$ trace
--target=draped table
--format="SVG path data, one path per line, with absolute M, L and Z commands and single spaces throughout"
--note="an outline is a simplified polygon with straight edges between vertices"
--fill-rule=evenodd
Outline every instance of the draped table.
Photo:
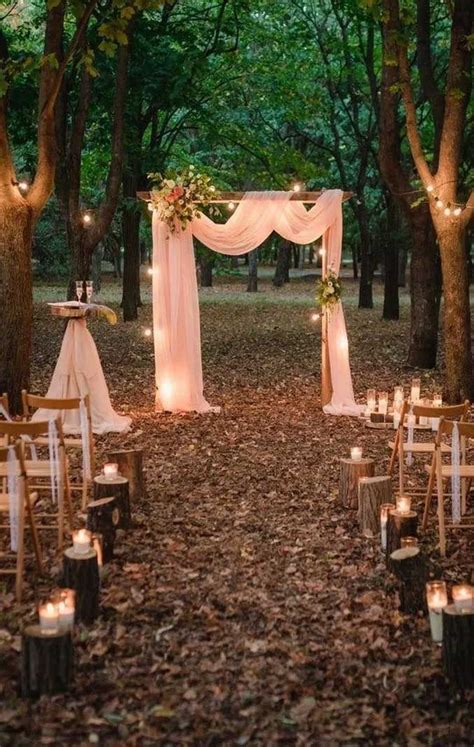
M 183 411 L 208 412 L 214 410 L 203 396 L 199 308 L 193 244 L 193 236 L 208 247 L 219 253 L 234 256 L 245 254 L 259 246 L 274 231 L 289 241 L 301 244 L 311 243 L 321 237 L 327 260 L 327 268 L 338 274 L 342 255 L 342 190 L 326 190 L 310 210 L 301 203 L 291 201 L 292 192 L 247 192 L 233 214 L 224 224 L 217 224 L 203 214 L 193 219 L 184 231 L 178 227 L 172 232 L 167 224 L 159 219 L 157 211 L 153 212 L 153 316 L 155 357 L 156 409 L 174 412 Z M 327 334 L 332 392 L 331 401 L 323 407 L 325 413 L 338 415 L 359 415 L 364 409 L 355 403 L 350 369 L 348 341 L 342 306 L 340 302 L 327 315 Z
M 117 414 L 113 409 L 97 349 L 91 334 L 87 328 L 86 316 L 103 315 L 110 319 L 116 317 L 112 310 L 93 304 L 80 304 L 76 302 L 66 302 L 58 304 L 49 304 L 53 315 L 68 319 L 66 328 L 59 356 L 47 394 L 47 398 L 82 398 L 89 394 L 91 407 L 92 427 L 95 434 L 104 434 L 110 432 L 120 432 L 128 430 L 131 424 L 131 418 Z M 78 410 L 64 410 L 62 414 L 64 430 L 67 434 L 81 434 L 80 414 Z M 57 417 L 58 412 L 40 409 L 34 413 L 33 420 L 43 420 Z

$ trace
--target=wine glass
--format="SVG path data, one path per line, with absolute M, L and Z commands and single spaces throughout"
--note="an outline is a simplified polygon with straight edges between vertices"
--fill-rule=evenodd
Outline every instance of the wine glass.
M 93 292 L 93 281 L 87 279 L 86 284 L 86 291 L 87 299 L 88 303 L 90 303 L 92 298 Z
M 83 281 L 81 280 L 76 280 L 75 282 L 77 301 L 81 302 L 83 291 Z

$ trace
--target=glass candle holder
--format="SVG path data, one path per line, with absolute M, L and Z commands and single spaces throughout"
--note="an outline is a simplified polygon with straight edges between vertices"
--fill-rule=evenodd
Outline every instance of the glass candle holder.
M 404 390 L 403 386 L 395 386 L 394 389 L 394 404 L 399 403 L 400 407 L 403 402 L 404 398 Z
M 447 606 L 448 602 L 446 583 L 443 581 L 431 581 L 426 583 L 426 591 L 427 605 L 429 610 L 431 634 L 434 642 L 441 643 L 443 639 L 443 634 L 442 611 Z
M 418 541 L 417 537 L 411 536 L 404 536 L 406 537 L 401 537 L 400 541 L 401 545 L 401 548 L 412 547 L 417 547 L 418 545 Z
M 379 392 L 378 397 L 378 412 L 384 415 L 386 415 L 388 411 L 388 393 L 386 392 Z
M 387 542 L 387 526 L 388 522 L 389 512 L 394 509 L 394 505 L 390 503 L 381 504 L 380 511 L 381 539 L 381 546 L 382 550 L 386 550 Z
M 354 461 L 360 461 L 362 458 L 362 449 L 363 448 L 355 446 L 357 447 L 352 447 L 350 451 L 351 455 L 351 459 Z
M 411 507 L 411 496 L 397 496 L 396 503 L 396 509 L 399 514 L 406 515 L 410 513 Z
M 52 601 L 57 606 L 59 614 L 59 627 L 65 629 L 71 629 L 74 623 L 75 607 L 75 590 L 67 588 L 62 588 L 55 591 L 52 596 Z
M 58 606 L 52 602 L 50 600 L 44 604 L 39 606 L 38 611 L 41 631 L 45 633 L 56 633 L 59 628 L 59 613 Z
M 117 478 L 118 474 L 118 463 L 106 463 L 103 468 L 103 472 L 105 477 L 109 480 L 113 480 Z
M 462 584 L 453 586 L 452 590 L 452 594 L 453 602 L 456 608 L 461 609 L 470 609 L 474 608 L 474 587 L 468 584 Z
M 81 529 L 72 533 L 73 542 L 73 549 L 76 554 L 86 554 L 89 552 L 91 545 L 91 532 L 85 529 Z
M 369 412 L 374 412 L 376 408 L 376 393 L 375 389 L 368 389 L 367 392 L 367 408 Z
M 411 385 L 411 394 L 410 398 L 411 402 L 415 404 L 419 401 L 420 397 L 421 389 L 421 378 L 413 378 Z

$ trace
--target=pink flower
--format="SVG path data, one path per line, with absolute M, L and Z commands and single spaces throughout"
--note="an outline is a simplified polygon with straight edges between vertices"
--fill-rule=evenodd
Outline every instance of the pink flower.
M 181 197 L 184 193 L 184 189 L 180 186 L 176 186 L 166 197 L 165 199 L 170 203 L 174 202 L 175 201 Z

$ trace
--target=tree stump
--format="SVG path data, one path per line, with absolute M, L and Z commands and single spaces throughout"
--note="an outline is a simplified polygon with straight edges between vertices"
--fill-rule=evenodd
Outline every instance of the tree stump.
M 375 468 L 374 460 L 370 459 L 353 460 L 349 458 L 341 458 L 340 464 L 339 499 L 346 508 L 358 508 L 358 487 L 359 479 L 363 477 L 373 477 Z
M 469 690 L 474 689 L 474 608 L 463 609 L 457 608 L 453 605 L 449 605 L 443 609 L 443 661 L 445 674 L 455 687 L 461 690 Z
M 145 497 L 146 495 L 145 474 L 143 468 L 143 450 L 139 449 L 127 449 L 129 450 L 108 451 L 108 458 L 110 461 L 118 464 L 120 474 L 129 480 L 129 498 L 133 505 L 136 501 Z
M 44 694 L 53 694 L 67 691 L 71 684 L 73 673 L 73 661 L 74 655 L 71 631 L 61 629 L 56 632 L 43 633 L 39 625 L 32 625 L 25 629 L 22 638 L 21 669 L 21 692 L 24 697 L 38 697 Z
M 100 581 L 97 554 L 93 549 L 84 554 L 76 554 L 72 548 L 68 548 L 64 553 L 62 586 L 74 589 L 76 593 L 75 602 L 75 618 L 76 622 L 92 623 L 99 614 L 99 599 Z
M 130 518 L 129 484 L 127 479 L 120 475 L 112 479 L 107 478 L 103 475 L 99 475 L 94 478 L 94 502 L 107 497 L 115 497 L 115 506 L 118 511 L 118 522 L 115 528 L 126 528 L 130 526 Z
M 94 533 L 102 534 L 102 555 L 103 563 L 109 562 L 113 559 L 116 530 L 119 525 L 120 514 L 115 497 L 106 497 L 94 501 L 88 504 L 87 509 L 87 528 Z
M 429 575 L 427 564 L 418 547 L 399 548 L 390 554 L 390 568 L 400 581 L 400 610 L 405 613 L 410 614 L 415 614 L 421 611 L 426 613 L 425 592 L 425 586 Z
M 395 509 L 389 512 L 387 526 L 386 564 L 390 569 L 391 555 L 395 550 L 400 549 L 401 543 L 401 537 L 408 536 L 417 536 L 417 526 L 418 520 L 416 512 L 412 511 L 403 514 L 398 512 Z
M 359 479 L 358 492 L 358 515 L 361 532 L 366 536 L 377 536 L 380 532 L 380 508 L 383 503 L 393 503 L 392 482 L 390 476 L 377 476 L 375 477 L 363 477 Z

